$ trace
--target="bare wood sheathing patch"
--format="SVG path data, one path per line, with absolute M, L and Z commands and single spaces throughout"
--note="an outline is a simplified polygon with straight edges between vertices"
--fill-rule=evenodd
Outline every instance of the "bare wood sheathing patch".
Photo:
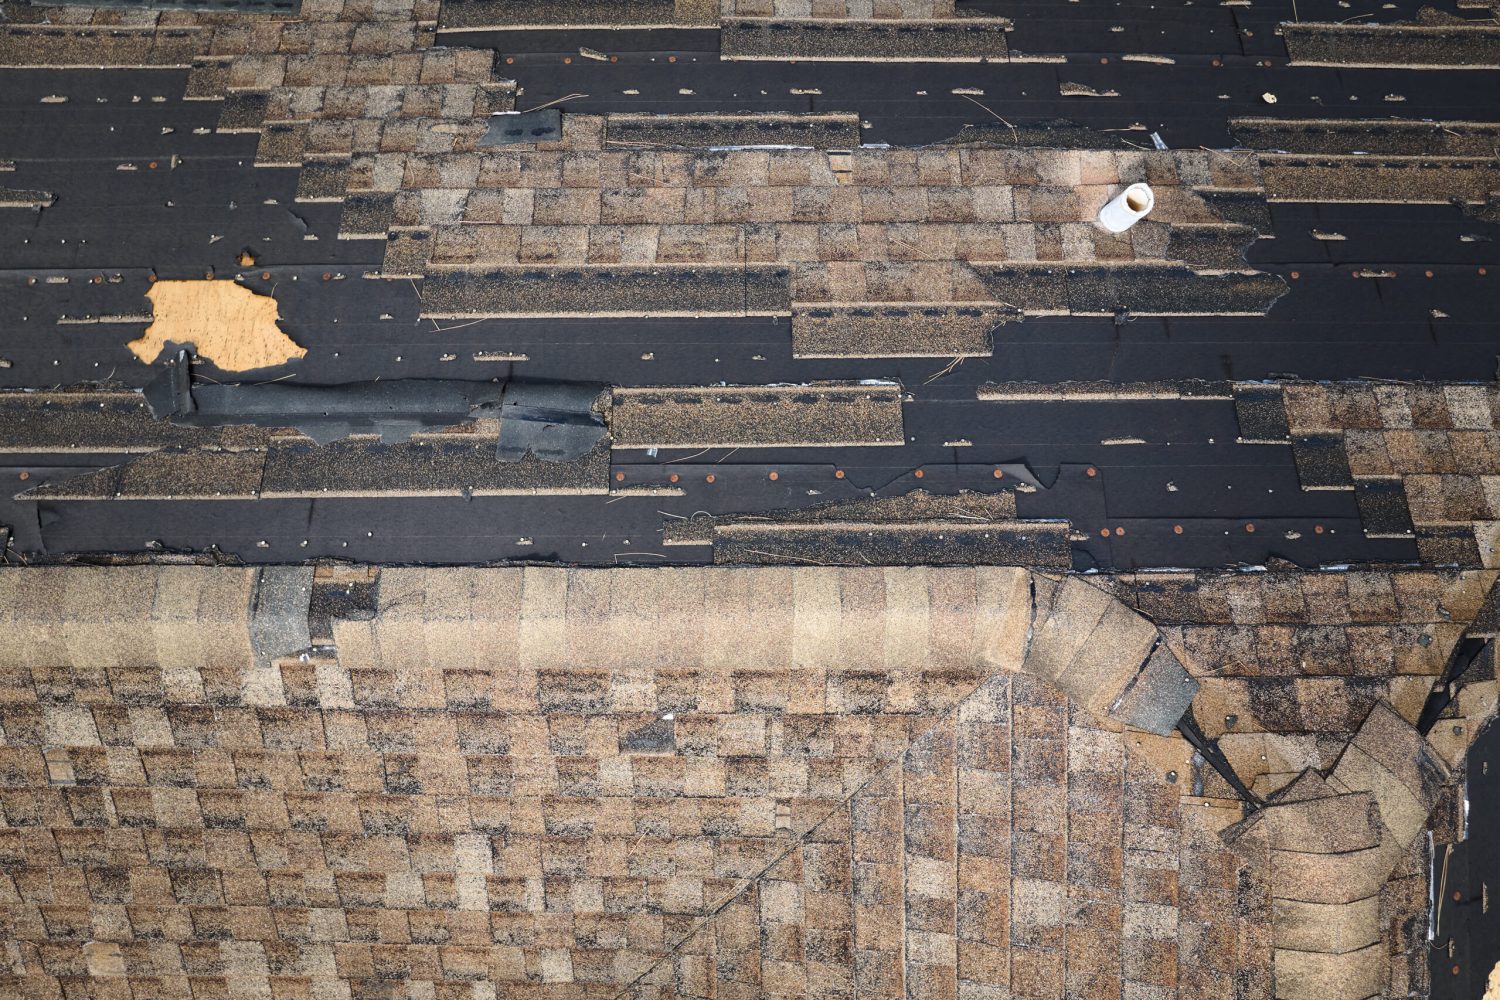
M 274 367 L 304 356 L 307 352 L 277 327 L 278 307 L 274 299 L 259 295 L 232 281 L 190 280 L 182 281 L 157 281 L 146 294 L 154 308 L 154 321 L 140 338 L 126 345 L 142 362 L 150 364 L 160 357 L 168 344 L 194 345 L 196 353 L 223 370 L 240 372 Z

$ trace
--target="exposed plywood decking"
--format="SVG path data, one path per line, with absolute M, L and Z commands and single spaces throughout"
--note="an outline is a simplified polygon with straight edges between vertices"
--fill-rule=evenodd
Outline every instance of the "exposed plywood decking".
M 127 345 L 140 361 L 149 364 L 157 360 L 170 344 L 194 346 L 197 354 L 223 370 L 241 372 L 275 367 L 305 355 L 307 350 L 297 344 L 277 326 L 278 306 L 274 298 L 261 296 L 233 281 L 156 281 L 145 295 L 153 303 L 154 320 L 141 337 Z

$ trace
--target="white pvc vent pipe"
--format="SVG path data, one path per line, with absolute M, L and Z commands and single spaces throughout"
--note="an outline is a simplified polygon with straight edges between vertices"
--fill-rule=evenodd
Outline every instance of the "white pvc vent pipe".
M 1144 183 L 1133 183 L 1104 206 L 1099 212 L 1098 221 L 1106 229 L 1113 233 L 1125 232 L 1154 208 L 1154 194 L 1150 186 Z

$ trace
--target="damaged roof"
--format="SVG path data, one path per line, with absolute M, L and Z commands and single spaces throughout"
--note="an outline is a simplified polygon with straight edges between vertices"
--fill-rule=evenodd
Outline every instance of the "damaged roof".
M 1456 998 L 1485 977 L 1483 790 L 1500 618 L 1500 406 L 1493 321 L 1500 269 L 1500 28 L 1483 0 L 1145 5 L 1017 0 L 216 0 L 0 1 L 0 643 L 0 994 L 559 1000 L 778 997 Z M 1151 188 L 1150 212 L 1119 233 L 1099 224 L 1100 209 L 1135 184 Z

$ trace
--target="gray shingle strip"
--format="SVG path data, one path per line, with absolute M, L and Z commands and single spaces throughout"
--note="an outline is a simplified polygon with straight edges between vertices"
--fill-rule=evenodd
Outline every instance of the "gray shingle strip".
M 904 441 L 901 387 L 887 384 L 823 383 L 804 386 L 615 389 L 610 422 L 616 448 L 875 445 L 900 447 Z
M 386 240 L 394 219 L 396 194 L 384 192 L 360 192 L 350 194 L 343 199 L 344 206 L 339 225 L 339 238 L 344 240 L 355 239 L 373 239 Z
M 97 8 L 129 10 L 178 10 L 232 13 L 296 15 L 301 11 L 301 0 L 47 0 L 35 6 L 79 6 Z
M 274 433 L 269 428 L 231 427 L 207 429 L 180 427 L 154 420 L 140 393 L 112 391 L 81 391 L 77 392 L 0 392 L 0 453 L 93 452 L 147 452 L 168 446 L 189 447 L 209 446 L 232 449 L 264 447 Z
M 829 521 L 816 524 L 731 522 L 715 529 L 713 540 L 714 562 L 724 564 L 869 566 L 874 565 L 1008 565 L 1063 569 L 1072 564 L 1067 524 L 1008 522 L 985 524 L 943 523 L 882 523 L 851 521 Z
M 961 491 L 953 496 L 933 494 L 921 489 L 902 495 L 823 504 L 815 507 L 715 516 L 700 514 L 688 519 L 670 518 L 663 523 L 664 545 L 712 544 L 717 528 L 743 521 L 765 524 L 816 524 L 828 521 L 842 521 L 872 524 L 896 524 L 918 522 L 963 524 L 1002 522 L 1016 517 L 1016 504 L 1014 492 L 980 493 Z
M 1242 272 L 1202 274 L 1184 266 L 1148 264 L 1109 264 L 1089 265 L 1060 263 L 1016 265 L 980 264 L 969 265 L 999 301 L 1033 314 L 1115 315 L 1123 311 L 1138 315 L 1263 315 L 1288 288 L 1283 278 L 1263 272 Z
M 1479 69 L 1500 67 L 1500 27 L 1485 23 L 1465 25 L 1371 25 L 1303 22 L 1282 25 L 1281 29 L 1293 65 Z
M 40 209 L 48 207 L 54 203 L 56 197 L 52 193 L 41 190 L 29 190 L 0 187 L 0 209 L 10 208 L 33 209 Z
M 164 450 L 147 454 L 113 467 L 89 474 L 38 486 L 20 495 L 23 499 L 39 501 L 121 500 L 252 499 L 259 495 L 265 456 L 262 451 Z
M 226 133 L 241 132 L 259 132 L 265 117 L 268 101 L 268 93 L 261 91 L 235 91 L 226 95 L 220 109 L 217 131 Z
M 1068 307 L 1073 315 L 1113 315 L 1123 310 L 1136 315 L 1262 315 L 1288 290 L 1285 281 L 1278 276 L 1262 272 L 1242 272 L 1218 274 L 1201 274 L 1187 268 L 1128 265 L 1068 268 Z
M 189 68 L 209 40 L 209 33 L 196 28 L 148 29 L 78 26 L 26 25 L 0 28 L 0 67 L 99 68 L 169 67 Z
M 1079 381 L 1056 383 L 1022 382 L 986 382 L 979 387 L 976 394 L 978 399 L 997 402 L 1060 400 L 1075 402 L 1106 402 L 1122 400 L 1231 400 L 1231 384 L 1226 381 L 1184 380 L 1164 380 L 1152 382 Z
M 256 667 L 245 680 L 250 684 L 271 682 L 280 688 L 280 677 L 270 665 L 275 658 L 301 653 L 311 646 L 309 631 L 309 611 L 312 594 L 314 570 L 312 566 L 276 566 L 259 569 L 250 611 L 249 636 Z M 268 671 L 272 672 L 272 678 L 254 676 Z
M 1245 252 L 1259 237 L 1258 231 L 1249 227 L 1240 226 L 1183 224 L 1173 226 L 1170 231 L 1165 256 L 1173 261 L 1181 261 L 1196 269 L 1244 270 L 1247 266 Z
M 678 23 L 673 0 L 572 0 L 563 4 L 542 0 L 444 0 L 439 17 L 439 28 L 450 30 L 495 28 L 604 26 L 617 27 L 668 26 Z
M 516 461 L 497 462 L 494 438 L 471 443 L 446 442 L 385 445 L 366 442 L 338 442 L 322 446 L 288 444 L 272 448 L 266 457 L 262 497 L 349 497 L 608 493 L 609 449 L 604 442 L 578 460 L 566 461 L 541 461 L 529 455 Z
M 1471 204 L 1484 204 L 1492 191 L 1500 190 L 1500 159 L 1490 158 L 1358 156 L 1319 156 L 1268 154 L 1262 157 L 1266 197 L 1271 202 L 1321 202 L 1443 204 L 1456 200 Z
M 1413 526 L 1402 482 L 1399 477 L 1383 478 L 1362 478 L 1354 479 L 1355 495 L 1364 532 L 1368 537 L 1385 538 L 1412 538 Z
M 917 61 L 976 62 L 991 59 L 1004 59 L 1008 53 L 1006 34 L 1012 23 L 1003 18 L 974 18 L 896 21 L 892 22 L 820 19 L 725 19 L 721 33 L 721 57 L 725 59 L 790 59 L 850 61 Z
M 1190 676 L 1165 643 L 1160 643 L 1110 710 L 1110 717 L 1161 736 L 1171 735 L 1199 689 L 1198 682 Z
M 1193 187 L 1192 192 L 1202 198 L 1212 211 L 1229 224 L 1248 227 L 1261 234 L 1270 235 L 1273 230 L 1271 215 L 1264 192 L 1257 190 Z
M 1099 130 L 1065 119 L 1053 119 L 1040 122 L 1024 122 L 1014 125 L 993 121 L 965 124 L 959 132 L 941 144 L 950 146 L 1007 147 L 1022 149 L 1070 149 L 1087 151 L 1139 149 L 1119 133 Z
M 1236 383 L 1233 388 L 1236 416 L 1239 427 L 1239 442 L 1249 444 L 1285 444 L 1290 442 L 1290 431 L 1280 386 L 1251 383 Z
M 575 267 L 518 267 L 481 272 L 432 271 L 423 282 L 423 318 L 441 319 L 518 316 L 627 315 L 787 315 L 790 311 L 790 268 L 778 265 L 752 266 L 607 266 Z
M 259 130 L 260 137 L 255 160 L 257 167 L 301 166 L 306 155 L 308 127 L 304 122 L 271 123 Z
M 1354 486 L 1342 435 L 1327 434 L 1323 435 L 1300 435 L 1292 439 L 1293 453 L 1301 486 L 1305 490 L 1352 490 Z
M 1016 310 L 990 304 L 957 305 L 933 303 L 912 305 L 872 303 L 857 305 L 795 304 L 792 313 L 792 349 L 795 357 L 935 357 L 988 356 L 992 351 L 991 332 L 1001 325 L 1021 318 Z
M 299 173 L 296 201 L 300 203 L 313 202 L 344 202 L 349 176 L 349 160 L 340 158 L 324 160 L 308 160 Z M 382 231 L 379 238 L 384 239 L 386 231 Z M 344 222 L 341 218 L 341 228 Z
M 860 119 L 856 113 L 820 113 L 794 114 L 741 112 L 736 113 L 686 114 L 661 115 L 641 113 L 614 113 L 606 117 L 606 146 L 673 146 L 702 149 L 710 147 L 745 146 L 802 146 L 820 149 L 855 149 L 861 145 Z
M 1480 553 L 1477 539 L 1472 527 L 1467 525 L 1422 525 L 1415 529 L 1415 537 L 1421 562 L 1426 565 L 1453 566 L 1468 568 L 1478 568 L 1485 565 L 1485 559 Z
M 1286 119 L 1247 117 L 1230 120 L 1231 133 L 1239 145 L 1262 151 L 1310 154 L 1359 154 L 1373 155 L 1487 157 L 1500 156 L 1500 123 L 1464 121 L 1430 121 L 1367 119 Z

